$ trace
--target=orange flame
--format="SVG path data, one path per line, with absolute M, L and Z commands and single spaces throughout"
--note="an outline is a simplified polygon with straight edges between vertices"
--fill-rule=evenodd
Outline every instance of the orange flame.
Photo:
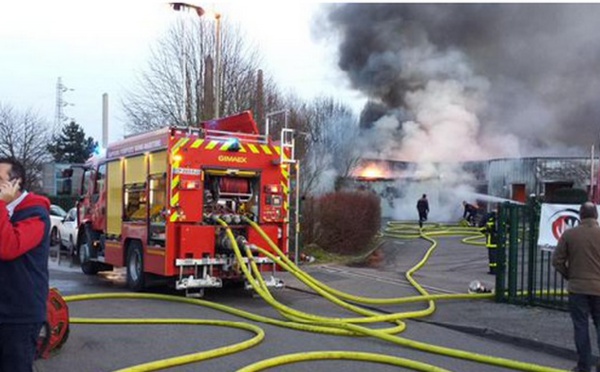
M 386 172 L 382 169 L 381 168 L 376 166 L 372 164 L 367 166 L 358 172 L 360 178 L 382 178 L 386 177 Z

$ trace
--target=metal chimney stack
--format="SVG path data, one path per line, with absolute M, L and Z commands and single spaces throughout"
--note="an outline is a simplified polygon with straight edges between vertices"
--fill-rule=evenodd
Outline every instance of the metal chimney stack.
M 109 106 L 108 95 L 109 94 L 105 93 L 102 96 L 102 141 L 101 145 L 103 149 L 106 149 L 108 144 L 108 114 Z

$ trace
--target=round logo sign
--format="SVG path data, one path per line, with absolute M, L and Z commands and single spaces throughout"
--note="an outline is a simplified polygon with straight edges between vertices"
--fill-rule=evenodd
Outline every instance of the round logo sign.
M 568 209 L 563 209 L 556 212 L 550 217 L 550 221 L 552 228 L 552 233 L 555 239 L 558 240 L 566 230 L 572 228 L 576 226 L 580 223 L 578 210 L 570 208 L 566 208 Z

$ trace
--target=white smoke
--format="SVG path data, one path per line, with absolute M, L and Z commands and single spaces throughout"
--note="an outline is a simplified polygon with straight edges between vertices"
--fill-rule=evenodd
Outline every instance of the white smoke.
M 375 122 L 364 137 L 363 147 L 367 156 L 407 161 L 416 163 L 410 182 L 401 182 L 395 187 L 403 189 L 402 196 L 389 205 L 395 207 L 391 214 L 394 219 L 414 219 L 416 215 L 415 203 L 424 193 L 429 195 L 431 211 L 430 218 L 435 221 L 457 221 L 462 215 L 462 200 L 474 203 L 473 176 L 462 169 L 461 162 L 511 156 L 518 154 L 518 141 L 512 135 L 499 135 L 494 141 L 482 141 L 481 112 L 486 108 L 489 83 L 483 78 L 475 75 L 461 53 L 453 50 L 444 53 L 437 51 L 426 40 L 421 47 L 404 51 L 400 69 L 406 80 L 425 82 L 405 92 L 403 99 L 403 109 L 412 119 L 401 123 L 396 112 L 392 111 Z M 390 54 L 386 53 L 386 64 L 390 64 Z
M 402 197 L 394 199 L 391 203 L 384 200 L 382 204 L 383 208 L 383 215 L 392 219 L 405 221 L 418 219 L 418 213 L 416 207 L 417 201 L 425 193 L 429 201 L 430 212 L 428 218 L 428 222 L 454 223 L 458 222 L 462 217 L 463 211 L 462 200 L 474 201 L 474 193 L 472 188 L 465 184 L 460 184 L 449 187 L 449 184 L 443 178 L 431 179 L 418 182 L 398 182 L 395 186 L 402 190 Z

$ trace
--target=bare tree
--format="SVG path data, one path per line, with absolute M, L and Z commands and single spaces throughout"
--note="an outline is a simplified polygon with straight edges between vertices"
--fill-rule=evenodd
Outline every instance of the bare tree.
M 298 132 L 296 156 L 302 162 L 303 194 L 312 193 L 327 175 L 347 176 L 359 158 L 353 152 L 356 148 L 352 143 L 358 135 L 357 121 L 350 109 L 332 98 L 318 98 L 308 103 L 292 95 L 284 96 L 270 76 L 260 68 L 261 59 L 257 46 L 247 44 L 240 27 L 222 21 L 221 38 L 221 63 L 217 78 L 220 83 L 220 117 L 250 109 L 255 113 L 260 131 L 264 133 L 263 115 L 284 109 L 289 109 L 288 125 Z M 147 68 L 140 74 L 136 88 L 127 93 L 123 101 L 124 109 L 129 119 L 128 129 L 131 134 L 174 124 L 195 126 L 198 122 L 214 118 L 213 74 L 217 73 L 214 60 L 215 42 L 215 24 L 209 18 L 200 18 L 180 20 L 160 39 L 152 50 Z M 279 117 L 271 123 L 270 133 L 276 134 L 284 123 Z
M 49 141 L 49 132 L 47 123 L 41 117 L 29 110 L 24 112 L 20 112 L 8 105 L 3 105 L 0 101 L 0 157 L 11 157 L 20 161 L 26 169 L 26 175 L 28 180 L 28 184 L 23 186 L 29 189 L 36 190 L 40 188 L 41 174 L 41 168 L 42 164 L 52 160 L 50 153 L 45 149 Z
M 293 107 L 291 117 L 292 126 L 297 130 L 297 156 L 302 162 L 302 175 L 301 186 L 303 195 L 308 195 L 319 190 L 323 191 L 333 187 L 336 177 L 347 177 L 357 164 L 359 157 L 356 144 L 359 139 L 359 129 L 357 120 L 350 108 L 330 97 L 320 97 L 307 104 L 295 98 L 287 103 Z
M 122 102 L 126 114 L 129 120 L 128 130 L 133 133 L 145 131 L 171 124 L 184 125 L 196 125 L 201 121 L 214 118 L 214 92 L 213 77 L 215 73 L 220 75 L 216 77 L 220 82 L 220 117 L 249 109 L 254 111 L 263 106 L 267 112 L 275 107 L 269 101 L 269 97 L 279 96 L 275 83 L 269 78 L 258 79 L 261 58 L 257 48 L 247 43 L 240 28 L 222 20 L 221 25 L 221 68 L 216 71 L 214 56 L 215 52 L 215 22 L 207 18 L 200 17 L 193 20 L 189 19 L 181 20 L 172 27 L 157 43 L 152 49 L 147 68 L 140 74 L 136 87 L 128 92 Z M 264 94 L 257 96 L 259 80 Z

